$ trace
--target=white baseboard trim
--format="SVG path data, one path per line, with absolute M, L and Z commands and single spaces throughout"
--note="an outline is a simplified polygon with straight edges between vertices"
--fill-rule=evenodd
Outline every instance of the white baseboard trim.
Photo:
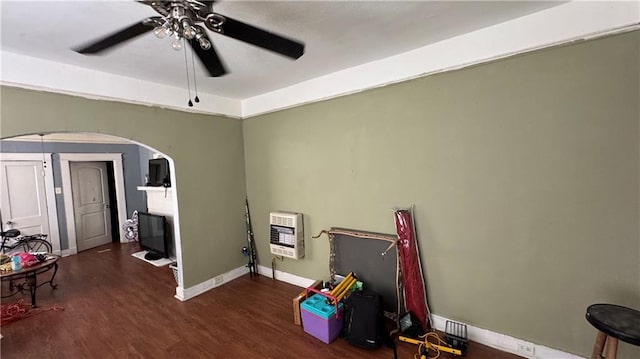
M 544 346 L 485 329 L 466 324 L 468 332 L 469 339 L 475 342 L 531 359 L 584 359 L 579 356 Z M 275 272 L 277 280 L 305 288 L 312 284 L 314 280 L 277 270 Z M 444 331 L 447 318 L 437 315 L 432 314 L 433 324 L 436 330 Z M 259 265 L 258 271 L 261 275 L 272 278 L 272 269 L 265 266 Z M 534 348 L 534 354 L 528 356 L 517 349 L 522 345 Z
M 299 276 L 286 272 L 276 270 L 275 273 L 276 278 L 274 279 L 281 281 L 304 288 L 311 286 L 315 281 L 315 280 Z M 258 274 L 271 278 L 273 277 L 272 269 L 266 266 L 258 265 Z
M 579 356 L 537 344 L 485 329 L 466 324 L 468 337 L 472 341 L 503 351 L 511 353 L 531 359 L 584 359 Z M 432 314 L 433 325 L 436 330 L 445 331 L 445 326 L 448 319 L 438 315 Z M 530 355 L 519 350 L 521 346 L 533 348 L 533 353 Z
M 468 338 L 473 341 L 497 349 L 525 357 L 531 359 L 584 359 L 576 355 L 551 348 L 478 327 L 467 324 Z M 175 298 L 185 301 L 248 273 L 248 267 L 242 266 L 218 276 L 186 289 L 177 286 Z M 315 280 L 296 275 L 286 272 L 275 270 L 276 281 L 277 280 L 301 287 L 305 288 L 311 285 Z M 434 328 L 441 331 L 445 331 L 445 326 L 448 319 L 438 315 L 432 314 L 433 324 Z M 271 268 L 262 265 L 258 265 L 258 274 L 271 278 L 273 277 Z M 522 346 L 535 349 L 531 355 L 527 355 L 518 349 Z M 222 277 L 222 280 L 216 284 L 216 278 Z
M 242 266 L 212 278 L 188 288 L 176 287 L 176 293 L 174 297 L 181 301 L 186 301 L 209 290 L 222 285 L 248 273 L 248 269 L 246 266 Z
M 61 250 L 61 255 L 62 257 L 66 257 L 72 255 L 74 255 L 78 253 L 77 251 L 77 247 L 72 247 L 72 248 Z

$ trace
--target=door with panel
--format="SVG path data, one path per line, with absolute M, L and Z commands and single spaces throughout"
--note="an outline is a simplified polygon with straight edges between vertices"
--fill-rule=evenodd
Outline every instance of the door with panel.
M 50 231 L 45 188 L 43 165 L 41 161 L 0 161 L 0 214 L 2 218 L 2 230 L 5 231 L 12 228 L 20 230 L 25 235 L 43 233 L 48 235 Z
M 106 162 L 70 162 L 69 165 L 71 177 L 71 182 L 77 246 L 79 252 L 89 249 L 112 242 L 111 231 L 111 222 L 107 168 Z

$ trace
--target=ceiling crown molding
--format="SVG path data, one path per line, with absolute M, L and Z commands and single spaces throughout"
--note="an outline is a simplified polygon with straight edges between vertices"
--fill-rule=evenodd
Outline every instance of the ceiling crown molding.
M 2 139 L 2 141 L 34 142 L 55 143 L 81 143 L 104 144 L 132 144 L 130 140 L 115 136 L 95 133 L 80 133 L 67 132 L 63 133 L 48 133 L 42 136 L 36 134 L 32 135 L 26 135 L 10 138 Z
M 404 53 L 343 70 L 284 88 L 246 99 L 233 99 L 199 92 L 201 100 L 197 107 L 189 108 L 185 102 L 185 89 L 103 72 L 9 52 L 1 50 L 1 70 L 0 83 L 6 85 L 68 94 L 95 99 L 102 99 L 156 106 L 182 111 L 220 115 L 233 118 L 247 118 L 305 104 L 337 97 L 432 74 L 461 68 L 543 48 L 588 38 L 637 29 L 640 22 L 640 1 L 595 2 L 583 1 L 574 1 L 449 39 Z
M 462 68 L 548 47 L 559 45 L 586 38 L 637 29 L 640 22 L 640 1 L 605 2 L 574 1 L 502 23 L 465 34 L 394 56 L 346 69 L 285 88 L 243 100 L 242 105 L 243 118 L 249 117 L 345 95 L 433 74 Z
M 46 91 L 62 93 L 94 99 L 118 101 L 128 103 L 150 105 L 171 109 L 190 112 L 219 115 L 235 118 L 242 118 L 240 100 L 223 97 L 199 92 L 198 95 L 201 100 L 197 107 L 187 108 L 187 93 L 186 89 L 75 66 L 5 51 L 1 51 L 1 70 L 0 83 L 4 85 Z

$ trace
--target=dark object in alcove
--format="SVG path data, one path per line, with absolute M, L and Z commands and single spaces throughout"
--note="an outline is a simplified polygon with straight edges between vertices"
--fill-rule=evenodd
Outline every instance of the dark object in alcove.
M 159 158 L 155 159 L 149 159 L 149 183 L 145 184 L 148 186 L 158 187 L 162 186 L 167 187 L 171 187 L 170 176 L 169 163 L 167 159 L 163 158 Z

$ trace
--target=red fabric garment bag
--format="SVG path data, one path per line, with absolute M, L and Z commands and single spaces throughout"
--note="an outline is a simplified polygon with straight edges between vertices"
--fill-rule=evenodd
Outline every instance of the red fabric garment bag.
M 399 254 L 404 292 L 405 306 L 407 311 L 412 312 L 419 320 L 425 332 L 431 327 L 426 295 L 425 283 L 423 275 L 417 243 L 414 230 L 412 214 L 410 210 L 406 209 L 394 210 L 394 217 L 399 240 L 397 245 Z

